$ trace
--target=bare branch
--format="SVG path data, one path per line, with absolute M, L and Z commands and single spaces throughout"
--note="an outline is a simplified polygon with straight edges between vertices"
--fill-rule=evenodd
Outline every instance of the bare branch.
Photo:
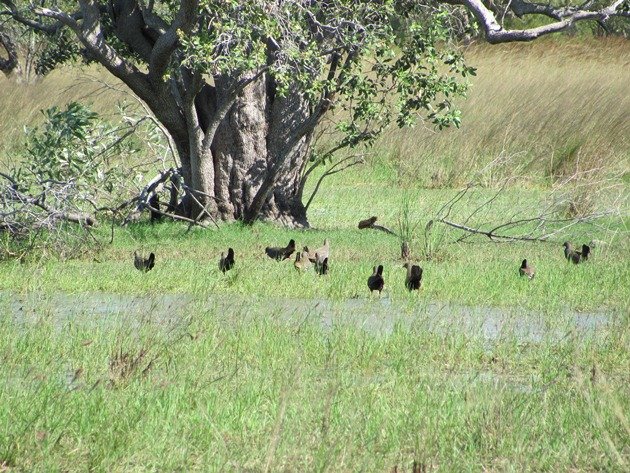
M 125 224 L 136 218 L 144 209 L 149 208 L 149 210 L 155 211 L 165 216 L 174 217 L 150 206 L 149 201 L 152 196 L 160 189 L 167 180 L 170 180 L 173 175 L 180 175 L 180 170 L 176 168 L 171 168 L 164 171 L 160 171 L 156 176 L 147 183 L 138 196 L 126 202 L 117 208 L 117 211 L 135 202 L 136 206 L 132 212 L 126 217 L 124 222 Z
M 363 159 L 363 155 L 353 155 L 342 159 L 336 163 L 323 173 L 318 180 L 312 193 L 305 205 L 305 209 L 308 210 L 308 209 L 319 189 L 322 183 L 325 178 L 335 174 L 349 168 L 360 164 L 364 164 L 365 160 Z
M 581 7 L 568 7 L 556 8 L 546 4 L 531 3 L 524 0 L 512 0 L 509 7 L 519 17 L 531 14 L 541 14 L 557 20 L 547 25 L 521 30 L 507 30 L 503 28 L 496 18 L 494 13 L 480 0 L 440 0 L 444 3 L 461 5 L 470 10 L 485 31 L 487 41 L 494 44 L 506 42 L 531 41 L 541 36 L 562 31 L 570 27 L 578 21 L 591 20 L 604 22 L 614 16 L 628 16 L 628 12 L 621 9 L 625 0 L 618 0 L 606 7 L 599 10 L 592 10 L 582 9 L 590 6 L 588 2 Z
M 176 167 L 179 167 L 178 161 L 178 157 L 175 144 L 171 135 L 165 127 L 155 116 L 155 115 L 148 106 L 139 96 L 132 92 L 127 88 L 110 83 L 98 77 L 87 74 L 85 77 L 87 81 L 99 84 L 102 90 L 113 90 L 118 94 L 125 95 L 134 100 L 144 111 L 145 115 L 140 117 L 136 122 L 136 126 L 141 121 L 148 119 L 159 129 L 167 143 L 170 154 Z
M 16 202 L 23 206 L 35 206 L 46 212 L 47 216 L 53 220 L 61 220 L 76 223 L 90 227 L 96 225 L 96 221 L 94 217 L 88 214 L 79 212 L 72 212 L 65 210 L 60 210 L 51 206 L 46 203 L 46 190 L 37 196 L 33 196 L 25 193 L 19 190 L 19 184 L 10 176 L 4 173 L 0 172 L 0 176 L 9 181 L 10 185 L 3 189 L 2 195 L 4 199 L 10 202 Z M 7 209 L 7 211 L 3 211 L 1 215 L 4 225 L 10 225 L 6 218 L 24 211 L 20 209 L 14 210 Z
M 398 236 L 395 232 L 388 228 L 384 226 L 377 224 L 373 224 L 370 228 L 382 231 L 388 234 L 398 237 Z
M 612 214 L 613 212 L 609 211 L 605 211 L 577 218 L 558 219 L 545 221 L 548 223 L 568 223 L 565 226 L 552 232 L 546 233 L 539 237 L 525 236 L 527 235 L 514 236 L 495 233 L 498 229 L 510 226 L 517 226 L 526 224 L 535 221 L 540 220 L 540 217 L 522 219 L 500 225 L 493 229 L 488 231 L 461 224 L 444 219 L 438 219 L 437 221 L 454 228 L 473 234 L 483 235 L 494 241 L 500 240 L 507 241 L 535 241 L 544 242 L 549 240 L 553 236 L 576 224 L 595 220 Z

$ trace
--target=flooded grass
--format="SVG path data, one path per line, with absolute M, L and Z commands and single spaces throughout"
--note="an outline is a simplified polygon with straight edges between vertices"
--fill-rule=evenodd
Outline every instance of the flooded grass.
M 375 200 L 367 179 L 385 184 L 386 178 L 358 172 L 326 185 L 326 200 L 315 205 L 311 221 L 318 230 L 294 231 L 263 224 L 188 231 L 180 225 L 140 223 L 116 230 L 113 244 L 104 245 L 95 256 L 62 261 L 51 256 L 0 265 L 0 469 L 19 471 L 413 471 L 494 471 L 627 471 L 630 463 L 630 319 L 630 267 L 627 256 L 630 243 L 623 219 L 577 226 L 550 243 L 452 243 L 461 235 L 446 229 L 431 259 L 422 257 L 422 239 L 411 241 L 412 256 L 424 269 L 424 283 L 418 294 L 405 290 L 399 239 L 378 231 L 356 229 L 356 220 L 375 212 L 384 225 L 395 226 L 402 189 Z M 278 263 L 264 256 L 264 246 L 286 243 L 288 237 L 314 248 L 331 239 L 329 275 L 296 272 L 290 260 Z M 412 218 L 425 222 L 437 206 L 456 191 L 418 190 Z M 564 259 L 563 240 L 603 241 L 586 264 L 572 265 Z M 540 198 L 541 190 L 512 193 L 489 215 L 491 219 Z M 375 264 L 384 264 L 385 290 L 380 298 L 369 293 L 366 282 Z M 133 250 L 156 251 L 156 268 L 144 274 L 133 267 Z M 229 246 L 236 250 L 236 266 L 224 275 L 218 269 L 219 254 Z M 523 257 L 537 269 L 532 281 L 517 275 Z
M 93 327 L 118 329 L 121 323 L 127 329 L 140 329 L 145 323 L 167 330 L 174 330 L 180 325 L 190 323 L 187 315 L 192 311 L 209 312 L 227 327 L 235 326 L 264 314 L 267 319 L 286 325 L 308 324 L 328 332 L 339 326 L 356 328 L 375 336 L 387 336 L 398 330 L 419 329 L 438 334 L 459 332 L 468 336 L 481 338 L 491 345 L 504 336 L 513 337 L 519 343 L 540 343 L 544 341 L 559 340 L 568 336 L 584 339 L 605 334 L 622 319 L 620 313 L 612 311 L 578 312 L 567 309 L 541 312 L 516 307 L 506 308 L 455 305 L 447 303 L 403 301 L 393 301 L 388 298 L 360 298 L 338 301 L 324 299 L 262 298 L 247 296 L 211 296 L 202 303 L 184 295 L 168 295 L 140 296 L 100 293 L 66 294 L 27 293 L 23 296 L 0 291 L 0 321 L 13 323 L 26 329 L 39 323 L 43 316 L 59 330 L 67 323 L 87 325 Z
M 477 239 L 469 243 L 453 243 L 460 235 L 447 229 L 430 260 L 422 256 L 422 239 L 411 241 L 412 256 L 424 269 L 424 283 L 418 294 L 405 290 L 399 240 L 382 232 L 356 229 L 357 220 L 375 212 L 384 225 L 395 226 L 402 188 L 375 200 L 367 179 L 386 184 L 386 178 L 358 172 L 326 186 L 326 200 L 315 205 L 311 219 L 317 230 L 295 231 L 262 224 L 187 231 L 182 225 L 138 223 L 115 231 L 114 244 L 105 244 L 95 256 L 63 261 L 53 257 L 0 264 L 0 469 L 19 471 L 412 471 L 414 463 L 425 471 L 627 471 L 630 463 L 630 319 L 630 267 L 627 256 L 630 243 L 623 219 L 576 226 L 553 242 L 496 244 Z M 314 248 L 330 237 L 330 274 L 297 273 L 290 260 L 278 263 L 264 256 L 264 246 L 285 244 L 288 237 Z M 418 190 L 412 217 L 426 222 L 435 207 L 456 191 Z M 586 264 L 573 265 L 564 260 L 563 241 L 603 241 Z M 486 218 L 495 219 L 527 201 L 536 202 L 542 191 L 512 193 Z M 369 293 L 366 282 L 375 264 L 384 264 L 385 290 L 380 298 Z M 156 267 L 148 273 L 137 271 L 132 262 L 134 249 L 156 252 Z M 219 254 L 230 246 L 236 250 L 236 266 L 224 275 L 218 269 Z M 532 281 L 517 275 L 523 257 L 537 269 Z M 106 242 L 110 229 L 98 228 Z
M 1 355 L 0 416 L 0 463 L 17 471 L 103 471 L 190 470 L 389 471 L 411 471 L 414 460 L 431 470 L 586 470 L 625 471 L 630 459 L 628 444 L 630 322 L 626 314 L 593 314 L 557 313 L 556 317 L 505 313 L 499 321 L 493 309 L 429 306 L 418 310 L 382 300 L 360 300 L 347 304 L 313 300 L 296 308 L 295 301 L 267 302 L 179 299 L 169 296 L 143 298 L 80 294 L 72 296 L 14 298 L 9 304 L 14 314 L 0 322 Z M 371 320 L 400 311 L 399 317 L 378 331 Z M 165 307 L 173 301 L 182 302 L 173 324 Z
M 182 294 L 197 297 L 254 295 L 261 298 L 329 299 L 339 301 L 368 297 L 367 279 L 375 265 L 384 264 L 384 297 L 396 301 L 425 304 L 432 301 L 466 305 L 497 307 L 522 307 L 537 311 L 562 310 L 594 311 L 602 309 L 618 310 L 630 308 L 630 266 L 627 259 L 630 237 L 580 229 L 573 235 L 565 235 L 558 240 L 546 243 L 487 243 L 479 240 L 469 243 L 452 243 L 459 235 L 448 231 L 446 240 L 432 260 L 426 260 L 421 253 L 421 242 L 412 242 L 412 256 L 424 269 L 422 290 L 411 295 L 404 286 L 405 271 L 400 255 L 400 243 L 397 238 L 372 230 L 358 230 L 346 219 L 340 228 L 305 231 L 288 230 L 262 224 L 250 228 L 228 223 L 219 230 L 196 230 L 186 235 L 183 226 L 168 223 L 152 226 L 143 223 L 129 229 L 118 229 L 114 245 L 105 245 L 96 257 L 62 261 L 51 258 L 25 263 L 7 262 L 0 265 L 0 290 L 19 292 L 71 293 L 98 292 L 135 295 Z M 294 237 L 299 246 L 317 247 L 327 237 L 331 239 L 330 273 L 320 278 L 312 270 L 300 275 L 294 270 L 292 259 L 277 263 L 264 255 L 264 247 Z M 570 265 L 564 257 L 562 242 L 564 238 L 579 242 L 605 238 L 607 245 L 595 249 L 588 264 Z M 148 273 L 138 272 L 133 265 L 133 252 L 137 247 L 157 252 L 155 268 Z M 219 254 L 232 246 L 236 253 L 236 266 L 224 275 L 218 269 Z M 518 268 L 525 257 L 537 270 L 532 282 L 518 276 Z

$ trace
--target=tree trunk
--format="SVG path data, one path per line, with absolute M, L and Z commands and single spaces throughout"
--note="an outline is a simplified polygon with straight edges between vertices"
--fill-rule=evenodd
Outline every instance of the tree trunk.
M 17 48 L 14 42 L 10 36 L 2 31 L 0 31 L 0 53 L 2 49 L 6 54 L 6 59 L 2 59 L 5 54 L 0 54 L 0 72 L 4 73 L 8 77 L 10 77 L 18 71 L 19 64 L 18 59 Z
M 200 155 L 201 151 L 195 149 L 196 138 L 176 141 L 181 159 L 185 184 L 198 191 L 197 199 L 214 217 L 225 221 L 242 220 L 249 223 L 257 219 L 278 221 L 289 227 L 308 227 L 306 212 L 298 193 L 301 172 L 307 159 L 311 135 L 307 134 L 296 141 L 295 147 L 286 146 L 295 137 L 294 132 L 310 114 L 307 102 L 290 94 L 286 97 L 279 97 L 274 94 L 274 85 L 268 77 L 263 76 L 245 87 L 238 96 L 217 129 L 208 156 Z M 204 130 L 216 107 L 216 96 L 201 93 L 198 97 L 196 105 L 200 126 Z M 186 202 L 182 209 L 192 218 L 196 218 L 201 208 L 194 202 Z M 223 92 L 219 85 L 215 88 L 219 94 Z M 194 133 L 189 125 L 188 134 Z

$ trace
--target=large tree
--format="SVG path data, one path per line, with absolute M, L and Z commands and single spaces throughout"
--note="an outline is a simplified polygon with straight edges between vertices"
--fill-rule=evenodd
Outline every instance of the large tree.
M 455 7 L 472 16 L 489 42 L 526 41 L 568 28 L 580 20 L 604 21 L 613 16 L 628 16 L 628 0 L 601 5 L 596 1 L 561 7 L 518 0 L 485 3 L 481 0 L 414 1 L 410 0 L 164 0 L 78 0 L 24 1 L 0 0 L 4 15 L 65 45 L 58 55 L 61 61 L 80 55 L 105 67 L 144 101 L 171 136 L 177 151 L 187 192 L 178 204 L 177 212 L 196 219 L 201 212 L 223 220 L 241 219 L 249 223 L 259 218 L 276 219 L 288 225 L 308 225 L 301 194 L 311 165 L 329 158 L 334 150 L 370 143 L 393 118 L 400 126 L 412 123 L 418 115 L 440 127 L 458 123 L 460 117 L 451 107 L 451 97 L 464 93 L 465 85 L 457 79 L 474 72 L 451 45 L 450 17 Z M 334 109 L 336 140 L 328 151 L 316 155 L 311 152 L 315 129 Z M 502 22 L 508 11 L 518 16 L 541 15 L 550 19 L 545 25 L 521 30 L 506 28 Z M 70 34 L 78 41 L 67 41 Z

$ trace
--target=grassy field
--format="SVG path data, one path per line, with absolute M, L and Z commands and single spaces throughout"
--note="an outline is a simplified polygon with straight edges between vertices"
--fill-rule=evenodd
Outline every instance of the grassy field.
M 432 471 L 627 471 L 629 456 L 628 336 L 630 327 L 626 318 L 587 341 L 573 336 L 527 344 L 508 336 L 490 345 L 461 332 L 434 333 L 419 324 L 380 338 L 353 328 L 336 327 L 326 332 L 311 324 L 281 322 L 273 313 L 227 313 L 195 309 L 184 327 L 172 327 L 146 316 L 140 326 L 131 326 L 125 318 L 110 317 L 106 326 L 94 323 L 92 313 L 61 325 L 43 315 L 32 324 L 2 323 L 3 384 L 0 389 L 1 455 L 6 469 L 21 471 L 394 471 L 410 471 L 413 460 Z
M 563 43 L 551 41 L 522 45 L 511 44 L 497 47 L 486 45 L 471 47 L 466 56 L 470 64 L 478 68 L 467 99 L 461 103 L 464 120 L 461 128 L 437 133 L 430 129 L 394 130 L 384 135 L 377 148 L 386 161 L 394 165 L 401 183 L 419 181 L 427 187 L 455 187 L 463 185 L 491 162 L 495 162 L 484 175 L 484 182 L 489 186 L 511 180 L 525 186 L 546 185 L 577 172 L 610 175 L 628 174 L 630 158 L 630 96 L 627 92 L 627 69 L 630 64 L 630 47 L 625 40 L 612 39 L 608 41 Z
M 25 264 L 16 261 L 5 263 L 0 274 L 0 289 L 53 292 L 58 291 L 75 293 L 97 291 L 128 294 L 178 293 L 204 297 L 212 294 L 278 297 L 326 298 L 336 300 L 368 296 L 366 281 L 374 265 L 383 264 L 385 268 L 386 297 L 398 300 L 410 298 L 403 284 L 405 274 L 400 257 L 400 240 L 377 230 L 357 230 L 356 222 L 372 213 L 382 216 L 383 224 L 396 228 L 397 210 L 387 214 L 388 200 L 372 207 L 368 213 L 363 209 L 371 194 L 370 186 L 347 182 L 334 184 L 326 192 L 330 201 L 313 210 L 313 223 L 318 223 L 318 230 L 292 231 L 265 224 L 243 227 L 238 224 L 225 225 L 218 229 L 194 229 L 187 233 L 184 226 L 167 223 L 155 225 L 144 223 L 115 231 L 114 245 L 105 244 L 95 257 L 67 261 L 49 257 Z M 424 233 L 419 230 L 411 246 L 413 258 L 420 262 L 426 272 L 422 293 L 410 297 L 456 303 L 508 307 L 514 305 L 545 311 L 565 309 L 592 310 L 600 308 L 615 310 L 628 307 L 630 274 L 627 256 L 630 244 L 622 222 L 611 219 L 575 228 L 546 243 L 493 243 L 483 236 L 459 243 L 452 243 L 464 234 L 436 223 L 431 241 L 435 246 L 430 260 L 423 256 Z M 285 246 L 291 237 L 299 247 L 306 245 L 313 249 L 322 245 L 325 237 L 331 239 L 330 276 L 321 279 L 312 271 L 297 275 L 291 260 L 278 264 L 263 253 L 266 246 Z M 606 244 L 593 250 L 592 262 L 575 266 L 565 261 L 562 244 L 565 238 L 579 243 L 598 239 Z M 430 217 L 429 211 L 455 192 L 436 190 L 420 192 L 416 214 L 422 230 Z M 491 216 L 497 221 L 502 214 L 513 210 L 519 198 L 522 204 L 526 197 L 535 203 L 536 193 L 509 193 L 496 205 Z M 145 275 L 134 270 L 132 253 L 134 249 L 156 253 L 156 269 Z M 218 269 L 219 255 L 230 247 L 235 248 L 237 264 L 233 271 L 224 276 Z M 525 257 L 538 272 L 532 282 L 518 278 L 518 268 Z M 393 208 L 400 207 L 401 192 L 391 192 L 390 197 Z M 101 228 L 101 241 L 107 241 L 109 228 Z
M 427 471 L 627 471 L 630 466 L 630 287 L 628 199 L 630 107 L 626 84 L 630 50 L 623 42 L 591 43 L 539 43 L 496 48 L 475 47 L 468 56 L 480 68 L 464 110 L 464 127 L 438 135 L 429 130 L 391 131 L 384 136 L 366 165 L 326 180 L 310 211 L 311 231 L 288 230 L 264 223 L 188 229 L 180 224 L 143 222 L 113 230 L 103 223 L 93 234 L 100 243 L 86 256 L 65 261 L 50 253 L 0 265 L 0 471 L 411 471 L 414 461 Z M 590 212 L 611 211 L 605 217 L 567 227 L 545 242 L 495 243 L 436 222 L 428 235 L 422 229 L 471 180 L 478 184 L 451 212 L 449 220 L 489 229 L 511 217 L 529 216 L 553 200 L 559 215 L 569 215 L 569 204 L 578 202 Z M 5 87 L 1 80 L 0 105 L 0 156 L 6 161 L 19 147 L 19 129 L 37 114 L 30 109 L 77 97 L 45 94 L 46 83 L 23 89 Z M 397 231 L 406 207 L 413 232 L 411 255 L 425 270 L 422 291 L 412 294 L 405 290 L 399 238 L 374 230 L 357 230 L 357 220 L 378 214 L 380 223 Z M 264 256 L 264 247 L 285 245 L 290 238 L 313 249 L 331 239 L 330 274 L 320 277 L 312 272 L 297 274 L 290 260 L 278 263 Z M 581 244 L 596 240 L 591 261 L 576 266 L 565 261 L 561 244 L 567 239 Z M 385 292 L 379 297 L 369 294 L 366 281 L 375 264 L 385 265 Z M 145 274 L 134 270 L 133 250 L 157 253 L 155 269 Z M 236 267 L 223 276 L 217 268 L 219 254 L 230 246 L 236 250 Z M 517 276 L 523 257 L 537 269 L 531 282 Z M 68 73 L 56 73 L 45 81 L 69 85 Z M 562 225 L 549 222 L 548 232 Z

